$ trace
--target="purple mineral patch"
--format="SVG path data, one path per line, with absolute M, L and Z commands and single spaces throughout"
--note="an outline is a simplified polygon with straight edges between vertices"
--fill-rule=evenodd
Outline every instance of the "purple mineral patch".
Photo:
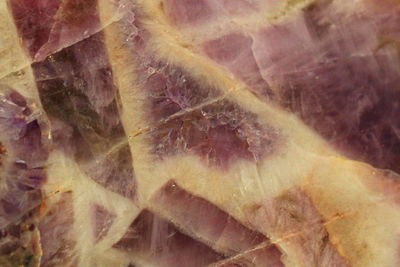
M 216 261 L 223 259 L 223 256 L 217 253 L 207 246 L 195 240 L 179 231 L 173 224 L 154 214 L 147 210 L 143 210 L 134 221 L 127 232 L 122 239 L 115 244 L 114 248 L 132 252 L 140 253 L 151 262 L 159 266 L 173 267 L 196 266 L 205 266 Z
M 30 104 L 28 100 L 11 88 L 3 86 L 0 98 L 0 166 L 1 183 L 4 189 L 0 193 L 0 229 L 11 223 L 15 223 L 19 219 L 25 214 L 39 205 L 42 199 L 41 188 L 46 179 L 46 173 L 44 167 L 46 161 L 49 153 L 49 143 L 44 134 L 45 124 L 39 113 L 25 112 L 30 109 Z
M 107 234 L 114 221 L 116 217 L 116 215 L 111 212 L 107 210 L 103 207 L 99 205 L 95 204 L 92 208 L 93 215 L 92 217 L 94 224 L 94 228 L 93 226 L 95 241 L 97 242 L 104 238 Z
M 277 133 L 273 128 L 266 129 L 257 122 L 257 116 L 251 112 L 245 111 L 236 104 L 227 100 L 215 101 L 222 94 L 216 89 L 199 83 L 191 75 L 179 68 L 167 64 L 151 62 L 139 73 L 144 88 L 148 93 L 147 100 L 149 104 L 148 115 L 157 126 L 151 133 L 154 148 L 153 152 L 161 157 L 182 152 L 193 152 L 207 160 L 209 164 L 225 168 L 239 159 L 256 160 L 274 151 L 278 137 Z
M 275 149 L 278 138 L 278 134 L 272 129 L 266 129 L 258 123 L 256 115 L 242 110 L 239 106 L 228 101 L 223 100 L 180 115 L 168 120 L 157 128 L 151 132 L 154 146 L 154 153 L 162 157 L 166 155 L 182 152 L 193 152 L 207 160 L 209 164 L 224 168 L 228 167 L 237 160 L 244 159 L 252 161 L 256 161 L 263 157 L 272 153 Z

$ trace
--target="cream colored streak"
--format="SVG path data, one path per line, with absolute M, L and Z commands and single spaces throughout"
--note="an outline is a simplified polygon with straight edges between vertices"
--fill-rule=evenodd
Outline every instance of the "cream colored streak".
M 50 178 L 45 188 L 47 198 L 46 203 L 52 203 L 63 192 L 72 191 L 73 197 L 73 208 L 74 218 L 73 231 L 77 245 L 76 249 L 80 261 L 79 266 L 90 266 L 96 259 L 97 255 L 108 249 L 121 238 L 126 231 L 132 221 L 137 215 L 140 210 L 135 205 L 132 201 L 117 194 L 107 190 L 102 186 L 98 184 L 84 174 L 76 163 L 72 160 L 68 158 L 60 152 L 55 151 L 51 153 L 49 160 L 48 175 Z M 95 244 L 94 237 L 93 205 L 96 204 L 102 206 L 108 211 L 116 215 L 116 217 L 108 233 L 99 243 Z
M 152 206 L 147 201 L 168 179 L 175 179 L 181 187 L 214 203 L 246 225 L 252 224 L 248 218 L 249 212 L 255 205 L 262 204 L 264 200 L 278 196 L 294 186 L 299 186 L 308 193 L 317 208 L 327 222 L 326 227 L 330 235 L 331 241 L 353 266 L 395 266 L 398 257 L 397 253 L 400 233 L 400 208 L 365 186 L 365 173 L 371 173 L 364 163 L 349 160 L 339 155 L 320 137 L 308 128 L 297 118 L 271 103 L 262 102 L 249 92 L 243 83 L 234 79 L 226 70 L 202 56 L 192 45 L 187 43 L 179 32 L 166 21 L 154 1 L 144 1 L 137 8 L 144 12 L 140 19 L 145 28 L 153 35 L 148 48 L 161 59 L 187 70 L 201 83 L 217 88 L 226 94 L 226 99 L 233 101 L 243 108 L 258 115 L 259 122 L 279 130 L 281 140 L 275 152 L 256 164 L 243 161 L 239 162 L 228 171 L 222 171 L 209 167 L 195 155 L 189 153 L 168 158 L 161 161 L 152 154 L 149 142 L 149 133 L 137 134 L 129 140 L 138 184 L 139 206 Z M 105 29 L 108 47 L 115 76 L 122 99 L 122 118 L 125 129 L 132 134 L 152 126 L 146 117 L 144 100 L 146 95 L 136 80 L 134 69 L 139 64 L 124 44 L 125 40 L 122 25 L 114 24 Z M 286 266 L 302 266 L 294 257 L 296 250 L 290 246 L 290 236 L 281 236 L 266 232 L 288 255 Z
M 93 262 L 108 263 L 109 259 L 102 253 L 108 249 L 121 238 L 132 221 L 140 211 L 132 201 L 107 190 L 86 176 L 75 162 L 54 150 L 50 155 L 47 165 L 48 182 L 43 186 L 44 194 L 43 215 L 55 204 L 63 192 L 72 191 L 74 220 L 73 233 L 77 245 L 76 250 L 70 253 L 77 252 L 80 266 L 92 266 Z M 31 62 L 24 50 L 5 0 L 0 2 L 0 83 L 10 87 L 20 93 L 27 98 L 35 112 L 39 112 L 42 119 L 47 120 L 45 113 L 42 108 L 32 71 L 30 67 Z M 107 235 L 98 243 L 94 244 L 92 213 L 92 204 L 98 204 L 117 216 Z M 107 25 L 119 19 L 116 12 L 104 16 Z M 122 140 L 109 151 L 110 153 L 127 143 Z M 49 128 L 42 128 L 43 134 L 50 139 Z M 124 258 L 119 258 L 117 264 L 111 266 L 123 266 Z M 44 124 L 50 125 L 48 120 Z M 111 2 L 105 0 L 101 2 Z

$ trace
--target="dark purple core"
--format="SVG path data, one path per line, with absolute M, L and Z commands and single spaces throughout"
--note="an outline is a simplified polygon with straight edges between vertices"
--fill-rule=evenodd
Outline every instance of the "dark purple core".
M 239 106 L 229 101 L 212 101 L 222 95 L 219 91 L 213 88 L 201 85 L 190 75 L 179 68 L 161 63 L 150 62 L 139 74 L 145 88 L 149 93 L 148 97 L 149 107 L 149 118 L 158 126 L 151 134 L 154 147 L 154 153 L 161 156 L 191 151 L 203 157 L 209 164 L 225 168 L 239 159 L 243 159 L 255 161 L 273 150 L 277 139 L 277 133 L 272 129 L 264 129 L 258 122 L 255 114 L 242 110 Z M 206 102 L 214 102 L 211 104 L 205 105 Z
M 280 104 L 299 116 L 303 121 L 350 158 L 367 162 L 375 167 L 400 172 L 400 93 L 399 88 L 400 80 L 399 65 L 400 59 L 396 43 L 376 44 L 374 40 L 379 37 L 379 33 L 375 33 L 375 27 L 382 27 L 378 17 L 374 19 L 356 16 L 342 21 L 323 19 L 329 12 L 331 1 L 321 1 L 315 3 L 305 10 L 304 17 L 314 43 L 321 46 L 317 49 L 306 49 L 300 46 L 295 56 L 287 53 L 294 65 L 291 69 L 277 72 L 276 80 L 280 81 L 280 91 L 278 97 Z M 293 63 L 298 62 L 308 62 L 298 66 Z M 334 28 L 331 21 L 338 23 Z M 364 30 L 367 25 L 371 31 Z
M 210 242 L 215 244 L 219 242 L 225 243 L 227 247 L 224 253 L 230 256 L 249 250 L 264 242 L 268 241 L 268 238 L 259 232 L 250 229 L 243 225 L 234 218 L 214 204 L 205 199 L 192 194 L 182 188 L 171 180 L 159 191 L 152 197 L 152 201 L 173 218 L 176 223 L 182 227 L 188 232 L 193 232 Z
M 193 79 L 190 74 L 179 68 L 160 62 L 151 62 L 139 72 L 140 78 L 143 82 L 143 87 L 148 93 L 149 102 L 151 110 L 151 119 L 156 122 L 164 120 L 170 116 L 179 112 L 184 111 L 216 98 L 221 95 L 218 91 L 210 87 L 201 86 L 198 82 Z
M 100 25 L 100 21 L 97 8 L 97 0 L 54 0 L 50 1 L 46 0 L 10 0 L 10 5 L 16 25 L 25 47 L 34 60 L 41 60 L 67 46 L 75 43 L 83 39 L 96 32 Z
M 147 210 L 143 210 L 130 226 L 127 232 L 121 240 L 114 245 L 115 248 L 131 252 L 138 252 L 152 262 L 160 266 L 173 267 L 196 266 L 206 266 L 223 258 L 223 256 L 217 253 L 207 246 L 195 240 L 179 231 L 174 225 L 159 217 Z
M 64 49 L 41 62 L 32 65 L 43 106 L 46 112 L 51 115 L 51 119 L 58 126 L 62 127 L 60 135 L 60 142 L 57 138 L 59 133 L 55 133 L 55 145 L 64 148 L 73 147 L 75 156 L 83 158 L 88 156 L 92 153 L 109 149 L 112 140 L 116 140 L 125 134 L 119 119 L 118 107 L 115 98 L 116 88 L 114 87 L 112 74 L 104 44 L 104 37 L 102 31 L 74 45 Z
M 13 0 L 9 1 L 16 25 L 18 30 L 24 41 L 25 46 L 29 52 L 30 56 L 33 58 L 37 51 L 48 41 L 51 30 L 55 20 L 55 16 L 61 4 L 62 0 L 54 0 L 50 1 L 44 0 Z
M 117 89 L 114 85 L 112 72 L 104 42 L 104 32 L 99 32 L 83 40 L 56 53 L 42 61 L 32 65 L 42 104 L 52 123 L 52 134 L 54 147 L 77 160 L 89 177 L 106 188 L 132 199 L 136 189 L 131 155 L 128 144 L 117 151 L 110 152 L 116 144 L 127 138 L 120 120 Z
M 178 116 L 165 122 L 151 133 L 153 140 L 155 154 L 161 156 L 183 152 L 193 152 L 207 160 L 209 164 L 225 168 L 229 166 L 237 160 L 244 159 L 252 161 L 256 161 L 267 154 L 273 151 L 278 136 L 273 130 L 269 129 L 267 135 L 265 130 L 257 121 L 257 116 L 249 112 L 244 111 L 236 105 L 226 100 L 216 102 Z

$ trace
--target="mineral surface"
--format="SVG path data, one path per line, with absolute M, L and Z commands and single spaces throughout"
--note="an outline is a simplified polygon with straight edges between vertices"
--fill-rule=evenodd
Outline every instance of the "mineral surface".
M 0 266 L 95 267 L 393 267 L 400 266 L 400 2 L 395 0 L 4 0 L 0 2 Z

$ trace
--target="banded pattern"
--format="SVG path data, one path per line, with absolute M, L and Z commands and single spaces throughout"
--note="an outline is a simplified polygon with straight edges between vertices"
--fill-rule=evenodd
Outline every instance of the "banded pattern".
M 400 202 L 399 173 L 400 149 L 400 96 L 397 88 L 400 81 L 399 38 L 399 5 L 394 1 L 301 0 L 297 1 L 215 0 L 9 0 L 0 3 L 0 182 L 0 265 L 5 266 L 196 266 L 274 266 L 397 266 L 400 262 Z

